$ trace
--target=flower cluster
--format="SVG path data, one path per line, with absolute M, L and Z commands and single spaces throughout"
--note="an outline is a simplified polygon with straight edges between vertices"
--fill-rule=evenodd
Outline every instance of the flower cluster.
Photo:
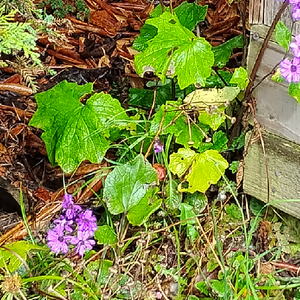
M 95 240 L 92 239 L 97 228 L 96 218 L 93 214 L 92 210 L 83 210 L 80 206 L 75 204 L 71 195 L 65 194 L 63 198 L 64 200 L 62 204 L 63 209 L 61 214 L 59 218 L 54 221 L 55 225 L 53 229 L 49 230 L 47 236 L 47 243 L 49 247 L 53 252 L 67 254 L 71 245 L 75 245 L 75 252 L 81 256 L 84 254 L 87 249 L 91 250 L 95 244 Z
M 295 20 L 299 20 L 300 18 L 300 0 L 289 0 L 289 4 L 290 3 L 294 5 L 293 8 L 292 16 Z
M 284 59 L 280 64 L 280 72 L 282 76 L 287 81 L 290 83 L 292 82 L 297 83 L 300 81 L 300 35 L 297 35 L 294 42 L 290 43 L 290 48 L 293 52 L 294 56 L 294 58 L 291 62 L 289 59 Z M 299 9 L 299 16 L 300 14 L 300 7 Z

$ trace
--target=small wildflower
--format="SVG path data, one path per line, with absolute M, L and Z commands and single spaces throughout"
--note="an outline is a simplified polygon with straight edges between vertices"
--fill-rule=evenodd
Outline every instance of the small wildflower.
M 20 292 L 21 284 L 22 279 L 21 278 L 18 273 L 13 274 L 15 275 L 10 276 L 6 276 L 3 281 L 1 285 L 2 291 L 5 293 L 10 293 L 15 294 Z M 2 300 L 4 298 L 3 296 Z
M 58 253 L 62 252 L 64 254 L 68 253 L 70 244 L 76 245 L 75 251 L 82 256 L 87 249 L 91 250 L 96 242 L 92 239 L 97 228 L 97 218 L 93 215 L 93 211 L 89 209 L 84 211 L 80 206 L 75 204 L 73 200 L 72 195 L 67 194 L 63 197 L 64 199 L 62 206 L 63 208 L 61 216 L 58 219 L 54 220 L 55 227 L 48 231 L 47 238 L 47 243 L 49 247 L 53 252 Z
M 65 193 L 64 198 L 63 196 L 64 200 L 62 204 L 63 209 L 65 210 L 65 214 L 66 218 L 70 220 L 74 219 L 77 215 L 77 213 L 81 211 L 83 209 L 78 205 L 76 205 L 73 200 L 72 195 L 66 194 Z
M 93 211 L 91 210 L 86 210 L 82 212 L 79 215 L 77 220 L 78 228 L 79 231 L 85 231 L 91 236 L 93 236 L 95 231 L 97 230 L 97 222 L 96 218 L 93 214 Z
M 67 244 L 68 237 L 64 235 L 64 233 L 61 229 L 60 227 L 57 227 L 52 230 L 49 230 L 47 236 L 47 244 L 52 251 L 58 254 L 58 253 L 62 252 L 63 254 L 67 254 L 68 252 L 68 242 Z
M 159 153 L 163 151 L 163 145 L 162 141 L 158 138 L 156 138 L 154 142 L 154 153 Z
M 290 43 L 290 48 L 291 48 L 293 52 L 295 57 L 300 57 L 300 35 L 296 35 L 295 40 L 295 42 Z
M 293 82 L 295 83 L 299 82 L 300 78 L 300 58 L 295 57 L 292 62 L 287 59 L 284 59 L 280 64 L 280 72 L 283 77 L 289 82 Z
M 70 240 L 71 244 L 72 244 L 76 245 L 75 250 L 75 252 L 81 256 L 83 256 L 86 250 L 91 250 L 95 244 L 95 240 L 91 239 L 90 240 L 90 235 L 86 232 L 82 231 L 78 231 L 76 237 L 71 237 Z

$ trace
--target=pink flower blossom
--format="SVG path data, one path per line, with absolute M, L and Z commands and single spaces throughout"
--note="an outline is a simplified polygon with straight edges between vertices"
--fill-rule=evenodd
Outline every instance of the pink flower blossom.
M 280 64 L 280 72 L 283 77 L 290 83 L 291 82 L 298 83 L 300 80 L 300 58 L 295 57 L 292 62 L 287 59 L 284 59 Z
M 291 48 L 293 52 L 295 57 L 300 57 L 300 35 L 298 35 L 295 37 L 295 41 L 291 43 L 290 44 L 290 50 Z

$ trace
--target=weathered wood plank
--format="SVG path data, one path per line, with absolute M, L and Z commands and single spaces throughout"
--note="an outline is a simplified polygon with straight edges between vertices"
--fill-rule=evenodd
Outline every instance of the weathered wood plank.
M 249 23 L 252 24 L 262 24 L 263 22 L 263 11 L 262 7 L 263 7 L 262 1 L 264 0 L 250 0 L 249 5 Z
M 288 95 L 288 83 L 277 83 L 273 81 L 269 75 L 253 92 L 257 102 L 256 113 L 257 120 L 267 129 L 272 132 L 278 134 L 295 142 L 300 143 L 300 128 L 299 124 L 300 116 L 300 106 L 296 100 Z M 280 63 L 285 54 L 284 49 L 271 40 L 264 55 L 255 80 L 255 84 L 261 81 L 264 76 L 272 71 L 273 68 Z M 269 27 L 262 25 L 253 25 L 251 28 L 252 36 L 256 36 L 256 40 L 252 38 L 249 48 L 248 59 L 248 72 L 251 72 L 252 69 L 257 57 L 267 31 Z
M 273 35 L 264 54 L 260 67 L 256 75 L 254 86 L 261 81 L 259 86 L 254 90 L 253 94 L 256 99 L 256 119 L 267 129 L 264 133 L 264 140 L 268 163 L 270 190 L 270 201 L 289 199 L 300 199 L 300 145 L 292 142 L 300 143 L 300 128 L 299 124 L 300 116 L 300 106 L 296 100 L 288 95 L 288 83 L 277 83 L 271 80 L 271 75 L 266 77 L 267 74 L 271 73 L 275 66 L 279 67 L 279 64 L 285 55 L 285 50 L 275 42 Z M 270 26 L 283 1 L 271 0 L 250 0 L 249 17 L 251 28 L 251 36 L 248 57 L 248 65 L 247 67 L 249 74 L 253 68 L 264 39 Z M 263 201 L 267 202 L 267 180 L 265 162 L 262 148 L 259 141 L 249 147 L 248 155 L 245 158 L 244 191 L 249 194 Z M 296 217 L 300 218 L 300 200 L 297 202 L 281 202 L 273 205 Z M 287 27 L 292 28 L 293 24 L 291 17 L 291 13 L 292 7 L 290 6 L 285 12 L 281 19 Z M 300 24 L 295 24 L 293 28 L 293 35 L 300 34 Z
M 285 199 L 299 199 L 299 202 L 282 202 L 274 204 L 274 206 L 300 219 L 300 145 L 268 132 L 264 130 L 263 136 L 268 164 L 270 189 L 270 202 Z M 243 186 L 244 188 L 244 192 L 253 196 L 265 202 L 268 200 L 267 193 L 267 181 L 265 161 L 260 141 L 258 141 L 250 147 L 247 155 L 245 158 L 245 169 Z M 250 131 L 245 138 L 248 144 L 250 136 Z
M 258 24 L 262 24 L 270 26 L 281 5 L 282 5 L 283 0 L 250 0 L 249 7 L 249 19 L 250 25 Z M 293 22 L 291 16 L 292 10 L 292 6 L 289 6 L 284 13 L 281 19 L 288 28 L 292 29 Z M 300 32 L 300 26 L 299 21 L 298 23 L 294 23 L 293 32 L 294 35 Z

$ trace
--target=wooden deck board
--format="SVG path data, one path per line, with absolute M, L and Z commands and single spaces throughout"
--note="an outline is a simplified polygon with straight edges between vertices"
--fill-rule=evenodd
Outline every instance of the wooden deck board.
M 299 199 L 299 202 L 288 202 L 283 201 L 279 203 L 275 203 L 274 206 L 300 219 L 300 149 L 300 145 L 268 132 L 264 131 L 263 136 L 268 164 L 270 189 L 270 202 L 286 199 Z M 265 161 L 260 141 L 258 141 L 249 148 L 248 154 L 245 158 L 245 162 L 244 185 L 243 183 L 244 192 L 253 196 L 265 202 L 268 200 L 267 193 L 267 181 Z M 249 141 L 250 135 L 250 131 L 245 139 Z

